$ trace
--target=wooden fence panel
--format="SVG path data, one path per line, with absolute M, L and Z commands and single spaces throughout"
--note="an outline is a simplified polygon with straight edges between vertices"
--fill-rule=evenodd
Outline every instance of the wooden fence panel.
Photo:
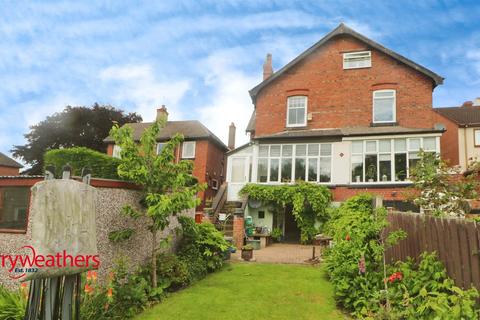
M 390 231 L 401 229 L 407 233 L 407 238 L 387 250 L 386 255 L 387 261 L 392 263 L 399 260 L 406 260 L 408 256 L 417 259 L 420 254 L 425 251 L 431 252 L 436 251 L 440 260 L 444 263 L 448 274 L 455 282 L 459 287 L 468 288 L 474 286 L 480 290 L 480 225 L 472 221 L 467 221 L 463 219 L 447 218 L 440 218 L 418 214 L 393 212 L 387 217 L 391 225 L 387 228 Z

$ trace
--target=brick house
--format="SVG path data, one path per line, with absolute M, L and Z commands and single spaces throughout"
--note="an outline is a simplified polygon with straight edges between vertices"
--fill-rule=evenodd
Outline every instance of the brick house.
M 268 54 L 263 69 L 263 81 L 249 91 L 254 107 L 252 115 L 246 130 L 250 133 L 251 142 L 227 153 L 228 160 L 227 177 L 228 187 L 227 198 L 230 202 L 241 201 L 238 191 L 248 182 L 269 184 L 290 183 L 298 179 L 326 185 L 331 189 L 335 201 L 342 201 L 360 192 L 366 191 L 382 195 L 389 205 L 401 206 L 404 189 L 411 184 L 408 179 L 410 169 L 418 160 L 418 151 L 422 148 L 427 151 L 440 153 L 440 138 L 444 129 L 437 124 L 436 113 L 432 111 L 432 93 L 436 86 L 443 83 L 443 77 L 369 39 L 344 25 L 342 23 L 318 42 L 276 72 L 272 69 L 272 57 Z M 286 235 L 299 236 L 291 214 L 279 219 L 265 207 L 254 208 L 248 205 L 245 213 L 252 216 L 255 224 L 271 228 L 276 226 L 281 227 Z
M 178 133 L 183 134 L 184 138 L 184 142 L 176 149 L 176 161 L 183 160 L 189 160 L 193 161 L 193 175 L 197 178 L 200 183 L 207 183 L 208 186 L 206 190 L 198 195 L 202 201 L 196 211 L 202 211 L 205 205 L 205 201 L 214 197 L 219 187 L 225 180 L 226 162 L 226 158 L 225 154 L 228 148 L 224 143 L 199 121 L 193 120 L 189 121 L 167 121 L 166 125 L 161 131 L 157 139 L 158 143 L 157 148 L 158 153 L 165 143 L 174 135 Z M 138 141 L 145 129 L 152 125 L 152 123 L 144 122 L 125 124 L 133 128 L 133 137 Z M 119 157 L 120 148 L 115 145 L 112 137 L 108 137 L 103 141 L 107 143 L 107 154 L 115 157 Z M 235 137 L 235 128 L 232 123 L 230 127 L 229 145 L 233 150 Z M 168 117 L 168 111 L 163 105 L 161 109 L 157 109 L 157 119 L 164 114 Z
M 480 161 L 480 98 L 477 98 L 473 101 L 467 101 L 461 106 L 457 107 L 439 108 L 435 108 L 436 116 L 436 122 L 440 123 L 447 129 L 441 139 L 442 158 L 448 161 L 450 165 L 458 165 L 465 171 L 469 163 L 474 160 Z
M 0 176 L 15 176 L 19 175 L 19 171 L 23 166 L 14 160 L 2 153 L 0 153 Z

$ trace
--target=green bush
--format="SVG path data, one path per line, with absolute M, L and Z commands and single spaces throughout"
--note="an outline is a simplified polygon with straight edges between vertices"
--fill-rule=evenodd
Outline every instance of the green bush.
M 176 255 L 171 253 L 162 253 L 157 256 L 157 271 L 158 287 L 163 287 L 171 291 L 175 291 L 184 287 L 189 284 L 189 274 L 187 264 Z
M 72 147 L 74 148 L 58 149 L 47 151 L 44 156 L 44 160 L 45 166 L 52 165 L 56 167 L 56 175 L 60 176 L 64 165 L 69 164 L 73 169 L 73 175 L 80 176 L 83 168 L 86 167 L 91 168 L 93 177 L 113 179 L 119 179 L 117 172 L 117 168 L 120 162 L 120 160 L 99 152 L 83 147 Z
M 24 317 L 26 305 L 27 304 L 26 295 L 19 291 L 10 291 L 4 287 L 0 286 L 0 320 L 22 320 Z

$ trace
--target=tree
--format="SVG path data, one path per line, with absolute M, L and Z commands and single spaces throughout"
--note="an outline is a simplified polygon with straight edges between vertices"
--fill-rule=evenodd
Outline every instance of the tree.
M 448 167 L 447 163 L 440 158 L 438 154 L 421 150 L 420 153 L 420 159 L 414 168 L 411 168 L 410 179 L 413 183 L 414 192 L 412 197 L 415 204 L 427 211 L 436 216 L 455 216 L 462 217 L 470 210 L 466 199 L 475 199 L 477 185 L 474 174 L 466 177 L 460 174 L 459 168 Z
M 113 127 L 110 133 L 121 150 L 120 154 L 121 160 L 118 169 L 119 176 L 137 184 L 141 186 L 143 210 L 137 210 L 127 205 L 123 208 L 123 212 L 134 219 L 144 216 L 150 219 L 149 229 L 152 235 L 152 250 L 151 254 L 152 272 L 151 278 L 153 287 L 157 288 L 156 255 L 158 250 L 157 233 L 165 229 L 169 224 L 170 217 L 184 210 L 193 208 L 200 204 L 200 199 L 195 195 L 206 188 L 206 184 L 198 184 L 196 179 L 192 176 L 193 162 L 187 160 L 175 161 L 175 150 L 183 140 L 183 136 L 178 134 L 172 137 L 165 145 L 158 155 L 156 151 L 156 138 L 161 129 L 167 123 L 164 116 L 142 133 L 140 143 L 134 141 L 131 128 L 127 126 L 120 128 L 117 124 Z
M 45 152 L 54 149 L 74 147 L 86 147 L 101 152 L 105 152 L 105 145 L 103 141 L 108 135 L 109 131 L 114 123 L 122 124 L 142 121 L 142 119 L 137 113 L 131 113 L 125 114 L 124 111 L 117 109 L 109 105 L 103 105 L 95 104 L 91 107 L 74 107 L 68 106 L 61 112 L 55 113 L 39 123 L 30 127 L 31 131 L 24 135 L 27 140 L 27 144 L 23 145 L 17 145 L 11 150 L 14 156 L 21 159 L 31 167 L 23 173 L 32 174 L 41 174 L 44 166 L 43 159 Z

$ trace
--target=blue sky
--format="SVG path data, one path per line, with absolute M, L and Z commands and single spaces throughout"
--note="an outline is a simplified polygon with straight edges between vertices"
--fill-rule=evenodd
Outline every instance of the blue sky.
M 22 2 L 0 0 L 0 151 L 8 154 L 13 144 L 24 144 L 23 135 L 30 126 L 68 105 L 90 105 L 96 102 L 115 105 L 125 110 L 139 112 L 145 120 L 153 120 L 157 106 L 166 104 L 172 120 L 199 119 L 221 138 L 226 141 L 228 126 L 232 120 L 238 126 L 237 145 L 246 141 L 244 131 L 253 107 L 247 91 L 261 81 L 263 61 L 267 52 L 273 53 L 273 69 L 277 70 L 342 22 L 393 50 L 425 66 L 446 78 L 445 83 L 434 91 L 434 107 L 453 106 L 480 96 L 480 5 L 478 1 L 277 1 L 257 0 L 203 1 L 52 1 Z

